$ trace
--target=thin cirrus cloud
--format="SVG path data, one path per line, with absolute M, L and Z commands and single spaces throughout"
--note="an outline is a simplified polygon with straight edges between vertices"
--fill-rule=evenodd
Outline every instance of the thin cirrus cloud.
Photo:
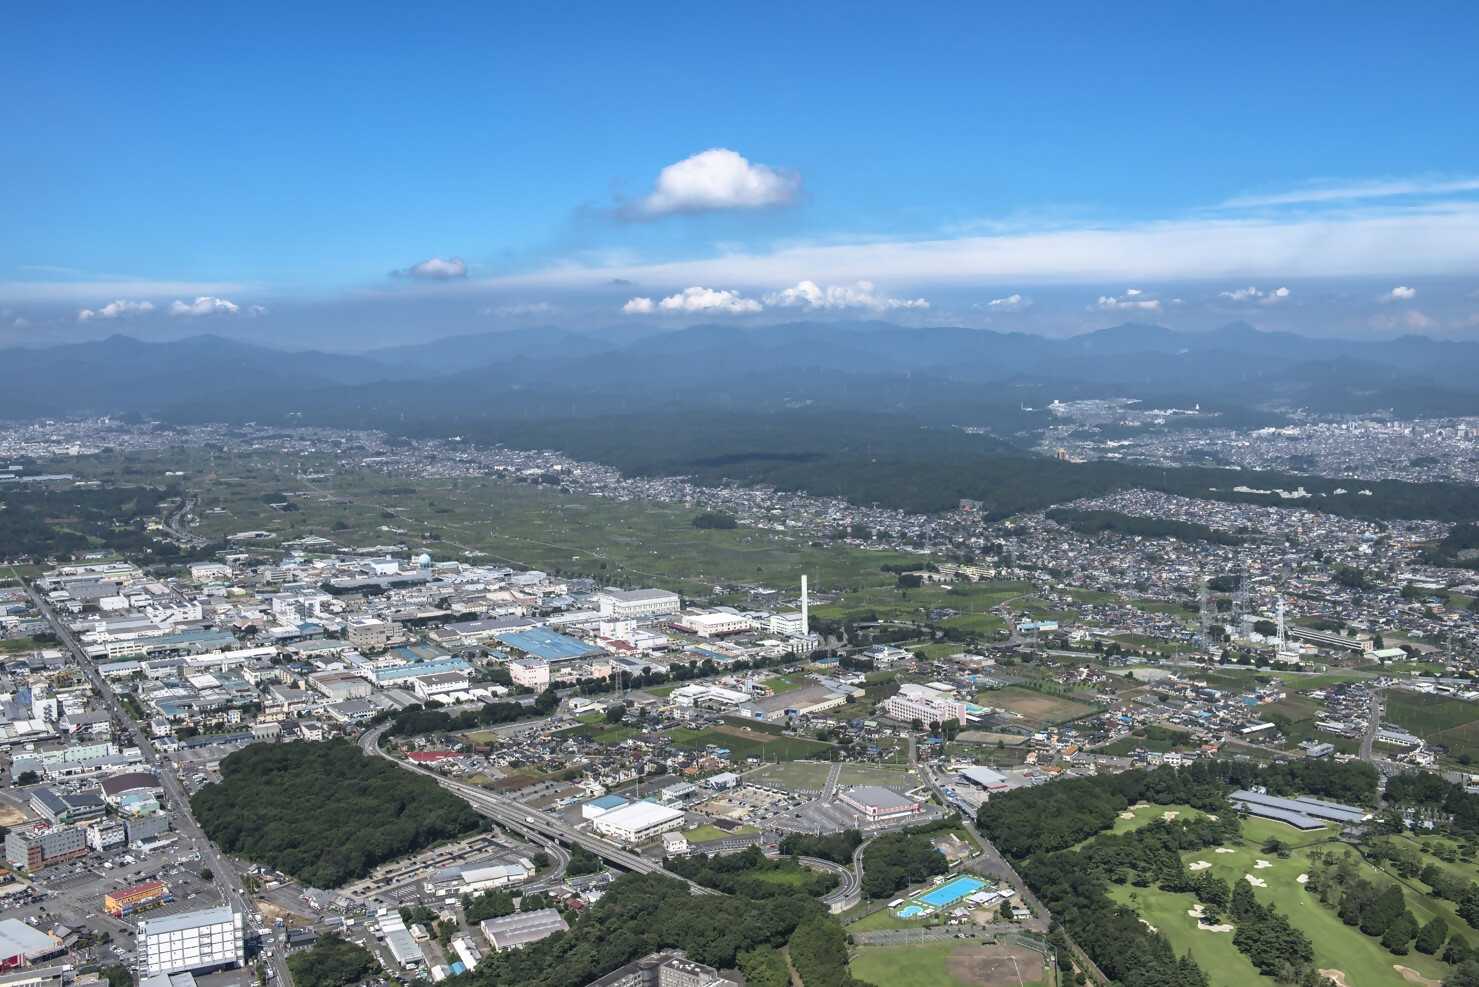
M 1479 191 L 1479 178 L 1470 177 L 1455 179 L 1401 179 L 1343 183 L 1337 184 L 1325 183 L 1288 191 L 1266 194 L 1251 194 L 1234 197 L 1221 203 L 1221 208 L 1254 208 L 1285 205 L 1320 204 L 1427 195 L 1451 195 Z
M 152 312 L 155 308 L 154 304 L 149 301 L 133 301 L 120 299 L 95 309 L 83 309 L 78 312 L 78 321 L 87 321 L 107 319 L 122 319 L 131 318 Z
M 765 295 L 762 299 L 749 298 L 734 290 L 717 290 L 695 285 L 658 301 L 648 297 L 633 297 L 620 308 L 624 314 L 677 314 L 698 312 L 733 314 L 755 313 L 767 309 L 784 309 L 811 312 L 847 310 L 863 310 L 879 312 L 913 309 L 923 310 L 930 307 L 927 299 L 899 299 L 880 294 L 872 282 L 861 280 L 851 284 L 822 287 L 809 280 L 804 280 L 791 287 Z
M 447 281 L 465 278 L 468 273 L 468 266 L 461 257 L 454 256 L 449 258 L 432 257 L 406 268 L 390 271 L 392 277 L 413 279 L 427 281 Z
M 726 148 L 711 148 L 661 169 L 650 194 L 636 200 L 624 202 L 617 213 L 621 218 L 633 220 L 653 219 L 674 214 L 693 214 L 732 210 L 744 210 L 795 205 L 801 192 L 800 174 L 749 160 L 737 152 Z

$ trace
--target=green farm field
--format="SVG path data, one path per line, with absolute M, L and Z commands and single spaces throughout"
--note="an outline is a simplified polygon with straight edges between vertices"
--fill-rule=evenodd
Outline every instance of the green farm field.
M 783 761 L 803 760 L 823 756 L 832 749 L 831 745 L 809 739 L 778 736 L 728 724 L 699 731 L 686 728 L 677 728 L 668 732 L 674 745 L 682 748 L 700 750 L 710 745 L 729 750 L 731 761 L 741 762 L 752 756 L 762 760 Z
M 1032 987 L 1046 983 L 1042 957 L 1031 950 L 949 942 L 940 943 L 864 947 L 850 963 L 850 971 L 858 979 L 872 984 L 905 987 Z
M 1390 690 L 1384 696 L 1384 720 L 1401 726 L 1434 745 L 1442 745 L 1448 748 L 1450 759 L 1466 755 L 1472 759 L 1479 759 L 1479 704 L 1447 696 Z

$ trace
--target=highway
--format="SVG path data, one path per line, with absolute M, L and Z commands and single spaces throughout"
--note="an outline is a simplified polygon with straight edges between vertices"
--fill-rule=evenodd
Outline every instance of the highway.
M 199 852 L 202 867 L 209 870 L 223 902 L 241 914 L 247 929 L 256 929 L 256 909 L 242 896 L 240 875 L 234 864 L 220 853 L 212 841 L 207 838 L 191 813 L 188 798 L 169 760 L 160 756 L 141 727 L 124 707 L 111 687 L 98 671 L 67 625 L 56 613 L 45 598 L 26 582 L 26 589 L 38 611 L 45 617 L 60 642 L 71 652 L 73 659 L 84 672 L 114 719 L 140 750 L 147 764 L 155 770 L 164 788 L 168 805 L 173 811 L 173 824 L 182 850 L 187 839 L 192 849 Z M 258 958 L 272 967 L 281 987 L 287 987 L 293 983 L 280 946 L 273 949 L 273 959 Z
M 662 873 L 686 882 L 693 894 L 716 894 L 713 890 L 666 871 L 660 862 L 618 848 L 603 839 L 582 832 L 513 800 L 479 787 L 465 784 L 409 762 L 392 757 L 380 748 L 379 740 L 388 726 L 383 724 L 365 732 L 359 740 L 364 753 L 382 756 L 405 769 L 419 772 L 435 779 L 441 786 L 465 799 L 476 809 L 507 829 L 544 845 L 546 841 L 582 847 L 621 869 L 639 873 Z

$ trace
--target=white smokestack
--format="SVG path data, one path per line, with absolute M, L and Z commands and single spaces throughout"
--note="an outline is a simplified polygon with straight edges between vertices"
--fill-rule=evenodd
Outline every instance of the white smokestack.
M 803 636 L 809 635 L 808 596 L 808 591 L 807 576 L 802 573 L 801 580 L 801 605 L 802 627 Z

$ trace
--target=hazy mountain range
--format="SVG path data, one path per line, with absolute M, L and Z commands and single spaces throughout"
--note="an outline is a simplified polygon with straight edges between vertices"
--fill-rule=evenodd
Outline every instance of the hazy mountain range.
M 1134 396 L 1152 404 L 1354 412 L 1390 409 L 1403 416 L 1479 413 L 1479 343 L 1439 341 L 1417 336 L 1381 341 L 1315 339 L 1236 324 L 1203 334 L 1133 323 L 1065 339 L 960 328 L 906 329 L 882 323 L 797 323 L 758 328 L 706 325 L 675 331 L 627 327 L 620 331 L 580 332 L 554 327 L 451 337 L 357 354 L 278 350 L 211 335 L 151 344 L 123 336 L 62 346 L 0 350 L 5 386 L 0 392 L 0 416 L 10 418 L 132 411 L 173 417 L 272 420 L 286 413 L 341 419 L 349 408 L 370 416 L 541 419 L 686 408 L 757 412 L 806 405 L 910 414 L 970 424 L 973 414 L 1091 396 Z

